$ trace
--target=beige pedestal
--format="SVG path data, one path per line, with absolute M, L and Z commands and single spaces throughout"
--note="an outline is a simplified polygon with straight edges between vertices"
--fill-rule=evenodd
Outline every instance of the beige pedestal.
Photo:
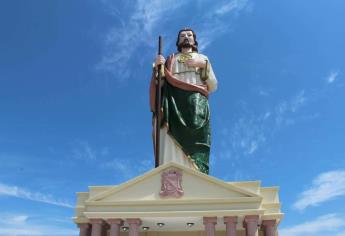
M 261 181 L 243 182 L 226 182 L 174 163 L 169 163 L 152 170 L 125 183 L 115 186 L 90 186 L 88 192 L 81 192 L 77 193 L 76 215 L 73 221 L 80 226 L 80 235 L 87 236 L 95 235 L 104 236 L 178 236 L 203 236 L 207 235 L 228 236 L 277 236 L 277 226 L 283 217 L 280 208 L 278 193 L 279 187 L 261 187 Z M 165 179 L 168 174 L 169 178 Z

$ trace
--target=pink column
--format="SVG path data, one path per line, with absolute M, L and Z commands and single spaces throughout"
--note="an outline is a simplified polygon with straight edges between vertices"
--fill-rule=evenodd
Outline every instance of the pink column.
M 227 216 L 225 217 L 224 218 L 224 224 L 226 224 L 226 236 L 236 236 L 236 226 L 238 218 L 237 216 L 231 216 L 233 217 Z
M 127 223 L 129 224 L 129 236 L 139 236 L 139 227 L 142 223 L 142 221 L 138 218 L 129 218 L 131 219 L 127 219 Z
M 102 219 L 92 219 L 91 221 L 90 219 L 90 223 L 92 224 L 91 236 L 102 236 L 102 234 L 104 222 Z
M 262 224 L 264 228 L 264 235 L 267 236 L 274 236 L 275 234 L 276 224 L 276 220 L 266 220 L 262 221 Z
M 124 225 L 123 224 L 123 220 L 119 219 L 110 219 L 106 221 L 109 223 L 110 227 L 110 235 L 108 236 L 119 236 L 120 234 L 120 226 Z
M 246 229 L 246 236 L 257 236 L 258 230 L 258 226 L 259 216 L 255 215 L 248 215 L 250 216 L 245 216 L 243 224 Z
M 88 223 L 81 223 L 79 224 L 78 225 L 78 226 L 80 230 L 79 236 L 89 236 L 90 234 L 90 224 Z
M 203 222 L 205 226 L 205 235 L 208 236 L 214 236 L 215 234 L 215 226 L 217 223 L 217 217 L 204 217 L 203 220 Z

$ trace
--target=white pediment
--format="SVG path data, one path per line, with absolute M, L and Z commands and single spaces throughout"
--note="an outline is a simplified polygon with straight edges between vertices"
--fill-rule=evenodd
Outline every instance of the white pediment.
M 254 192 L 231 183 L 228 183 L 175 163 L 168 163 L 150 171 L 127 182 L 117 186 L 112 186 L 100 189 L 91 195 L 87 202 L 99 202 L 116 203 L 135 202 L 138 204 L 146 202 L 155 201 L 155 203 L 162 203 L 173 200 L 181 202 L 188 201 L 205 201 L 205 203 L 214 200 L 221 200 L 225 201 L 230 200 L 248 199 L 253 198 L 258 199 L 262 198 L 258 194 Z M 184 193 L 182 197 L 178 198 L 169 197 L 165 198 L 160 196 L 162 173 L 170 169 L 182 171 L 182 186 Z

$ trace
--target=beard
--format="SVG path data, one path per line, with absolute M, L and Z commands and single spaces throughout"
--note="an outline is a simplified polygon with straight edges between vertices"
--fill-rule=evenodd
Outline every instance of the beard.
M 193 47 L 193 43 L 192 45 L 191 42 L 187 39 L 183 39 L 185 40 L 178 45 L 183 48 L 188 48 Z
M 198 50 L 197 45 L 198 45 L 196 41 L 193 43 L 188 39 L 187 38 L 185 39 L 181 42 L 178 43 L 177 48 L 180 53 L 181 51 L 181 49 L 184 48 L 192 48 L 193 53 L 194 52 L 198 52 Z

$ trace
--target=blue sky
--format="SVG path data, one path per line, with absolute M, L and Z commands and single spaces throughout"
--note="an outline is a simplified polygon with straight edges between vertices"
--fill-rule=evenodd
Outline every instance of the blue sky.
M 189 26 L 196 30 L 201 51 L 209 57 L 219 82 L 219 88 L 210 98 L 212 126 L 211 175 L 227 181 L 261 180 L 263 186 L 280 186 L 281 209 L 286 215 L 280 226 L 282 236 L 345 236 L 345 109 L 345 27 L 345 2 L 341 0 L 270 0 L 264 1 L 242 0 L 215 1 L 207 0 L 168 0 L 164 1 L 136 0 L 103 0 L 45 1 L 6 0 L 0 3 L 0 236 L 41 235 L 60 236 L 77 235 L 77 227 L 71 222 L 76 191 L 86 191 L 88 185 L 106 185 L 117 184 L 150 170 L 153 166 L 148 89 L 152 62 L 156 52 L 158 34 L 163 35 L 165 56 L 175 51 L 176 32 L 181 28 Z

